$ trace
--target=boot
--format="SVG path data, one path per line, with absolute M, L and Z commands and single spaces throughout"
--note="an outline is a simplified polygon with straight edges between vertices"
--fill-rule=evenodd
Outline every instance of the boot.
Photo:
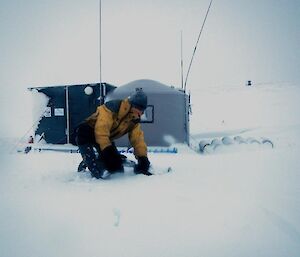
M 87 166 L 85 162 L 82 160 L 79 165 L 77 171 L 80 172 L 86 171 Z
M 103 179 L 108 177 L 109 175 L 109 173 L 105 170 L 104 170 L 103 166 L 97 159 L 92 145 L 88 144 L 84 144 L 86 145 L 79 145 L 79 152 L 80 152 L 84 162 L 90 171 L 92 176 L 98 179 L 101 178 Z

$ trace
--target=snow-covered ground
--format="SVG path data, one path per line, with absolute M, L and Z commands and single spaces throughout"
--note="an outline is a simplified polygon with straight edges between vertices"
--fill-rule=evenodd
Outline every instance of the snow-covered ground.
M 120 257 L 161 256 L 166 257 L 199 256 L 214 257 L 231 256 L 300 256 L 300 115 L 300 85 L 291 85 L 283 84 L 256 85 L 252 87 L 218 87 L 192 92 L 193 113 L 191 123 L 191 129 L 194 139 L 223 134 L 228 135 L 244 130 L 243 136 L 263 136 L 273 140 L 275 149 L 260 148 L 226 151 L 208 155 L 201 155 L 182 145 L 177 146 L 180 152 L 176 154 L 150 154 L 150 160 L 157 166 L 172 165 L 173 171 L 167 174 L 148 177 L 141 175 L 134 175 L 129 171 L 124 175 L 116 175 L 105 181 L 90 178 L 89 174 L 76 173 L 76 169 L 80 158 L 78 154 L 48 152 L 24 154 L 9 153 L 13 146 L 10 140 L 1 139 L 0 200 L 0 257 L 44 257 L 63 256 L 78 257 L 87 256 Z

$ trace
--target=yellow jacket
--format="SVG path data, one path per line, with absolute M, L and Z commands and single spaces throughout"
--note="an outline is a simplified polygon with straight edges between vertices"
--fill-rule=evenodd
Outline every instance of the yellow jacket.
M 87 119 L 87 123 L 94 128 L 96 141 L 100 146 L 101 150 L 105 149 L 107 146 L 111 145 L 113 140 L 119 138 L 128 133 L 129 140 L 134 149 L 135 156 L 139 157 L 143 156 L 147 156 L 147 148 L 146 144 L 144 140 L 144 134 L 139 123 L 134 123 L 133 120 L 137 118 L 134 114 L 130 112 L 131 106 L 127 98 L 124 100 L 114 100 L 106 103 L 98 107 L 95 113 L 94 113 Z

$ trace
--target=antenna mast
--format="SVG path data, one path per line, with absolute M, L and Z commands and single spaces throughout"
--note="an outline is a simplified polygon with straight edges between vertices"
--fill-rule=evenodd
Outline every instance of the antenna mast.
M 102 82 L 102 43 L 101 45 L 102 41 L 102 7 L 101 0 L 99 0 L 99 78 L 100 92 L 99 101 L 100 99 L 100 104 L 103 104 L 104 102 L 104 92 Z
M 183 78 L 183 35 L 181 30 L 181 88 L 184 89 Z
M 191 67 L 193 60 L 197 47 L 198 43 L 202 33 L 206 20 L 208 16 L 209 11 L 213 0 L 211 0 L 206 13 L 204 20 L 202 24 L 202 26 L 199 33 L 196 43 L 193 53 L 189 66 L 186 77 L 184 85 L 184 93 L 186 90 L 187 81 Z

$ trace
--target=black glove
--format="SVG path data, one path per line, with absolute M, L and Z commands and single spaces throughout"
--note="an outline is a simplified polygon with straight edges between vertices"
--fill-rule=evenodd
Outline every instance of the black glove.
M 153 174 L 149 172 L 150 163 L 147 157 L 143 156 L 144 157 L 138 157 L 138 164 L 135 166 L 134 171 L 137 174 L 143 174 L 149 176 Z
M 102 151 L 101 152 L 101 158 L 107 170 L 112 173 L 117 171 L 121 171 L 125 170 L 123 168 L 121 155 L 119 153 L 117 149 L 114 145 L 111 145 L 107 147 Z

